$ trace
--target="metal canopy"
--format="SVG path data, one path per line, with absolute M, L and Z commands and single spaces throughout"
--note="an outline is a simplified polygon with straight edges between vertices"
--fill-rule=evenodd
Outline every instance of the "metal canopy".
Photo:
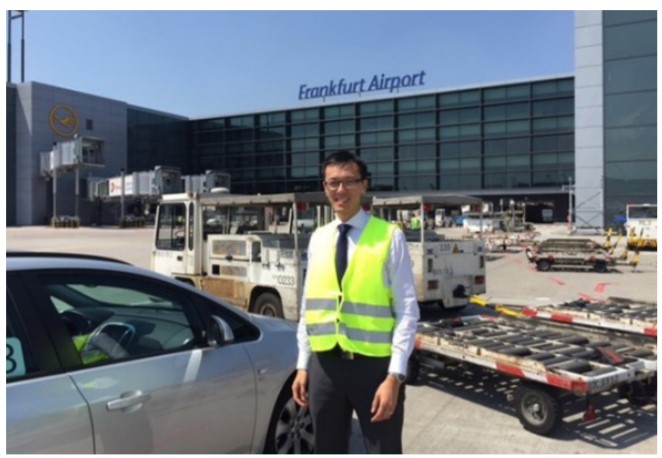
M 285 205 L 297 203 L 303 203 L 311 205 L 328 205 L 328 200 L 323 192 L 308 192 L 306 193 L 292 193 L 270 194 L 259 195 L 219 194 L 209 193 L 201 194 L 200 201 L 204 204 L 211 204 L 227 206 L 262 206 Z
M 468 195 L 441 193 L 431 193 L 427 194 L 401 195 L 375 195 L 372 200 L 372 205 L 375 207 L 419 208 L 421 204 L 429 204 L 436 207 L 470 205 L 482 204 L 482 199 Z

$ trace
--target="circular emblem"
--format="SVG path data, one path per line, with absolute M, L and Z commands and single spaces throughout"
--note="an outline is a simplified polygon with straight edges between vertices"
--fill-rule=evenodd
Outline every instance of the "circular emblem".
M 49 124 L 53 132 L 57 135 L 63 137 L 72 137 L 77 133 L 79 125 L 78 117 L 73 108 L 65 104 L 59 104 L 54 106 L 53 106 L 49 113 Z

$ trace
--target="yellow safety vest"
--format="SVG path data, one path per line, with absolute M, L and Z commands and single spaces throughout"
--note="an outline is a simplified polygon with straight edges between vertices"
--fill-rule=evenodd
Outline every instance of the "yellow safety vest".
M 318 229 L 311 250 L 314 254 L 308 266 L 305 319 L 311 348 L 314 352 L 331 350 L 337 344 L 344 350 L 369 356 L 380 357 L 390 356 L 395 319 L 392 309 L 392 291 L 384 282 L 383 272 L 388 256 L 395 226 L 375 217 L 370 218 L 357 244 L 342 281 L 342 292 L 338 282 L 335 267 L 335 249 L 338 232 L 336 224 L 330 224 Z

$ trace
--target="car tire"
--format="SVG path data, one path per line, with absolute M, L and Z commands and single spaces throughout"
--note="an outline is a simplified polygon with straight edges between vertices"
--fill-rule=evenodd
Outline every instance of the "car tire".
M 281 393 L 274 409 L 267 434 L 264 453 L 269 454 L 314 454 L 314 439 L 312 417 L 308 408 L 302 408 L 295 403 L 291 393 L 291 381 L 286 384 Z
M 549 260 L 545 259 L 539 259 L 536 264 L 536 267 L 538 271 L 544 271 L 542 272 L 550 271 L 552 266 L 552 264 Z
M 282 304 L 280 298 L 275 294 L 268 292 L 264 292 L 258 296 L 251 310 L 252 313 L 280 318 L 284 318 Z
M 562 422 L 562 406 L 558 398 L 554 392 L 543 386 L 525 383 L 517 387 L 514 394 L 514 402 L 517 415 L 520 422 L 526 430 L 539 435 L 546 436 L 550 435 Z

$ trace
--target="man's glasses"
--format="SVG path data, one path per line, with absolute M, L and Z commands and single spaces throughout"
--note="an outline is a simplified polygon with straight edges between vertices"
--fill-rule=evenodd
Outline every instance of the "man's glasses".
M 327 188 L 333 191 L 337 191 L 341 185 L 347 190 L 351 190 L 357 187 L 364 179 L 362 178 L 357 178 L 355 179 L 339 180 L 323 181 L 323 185 Z

